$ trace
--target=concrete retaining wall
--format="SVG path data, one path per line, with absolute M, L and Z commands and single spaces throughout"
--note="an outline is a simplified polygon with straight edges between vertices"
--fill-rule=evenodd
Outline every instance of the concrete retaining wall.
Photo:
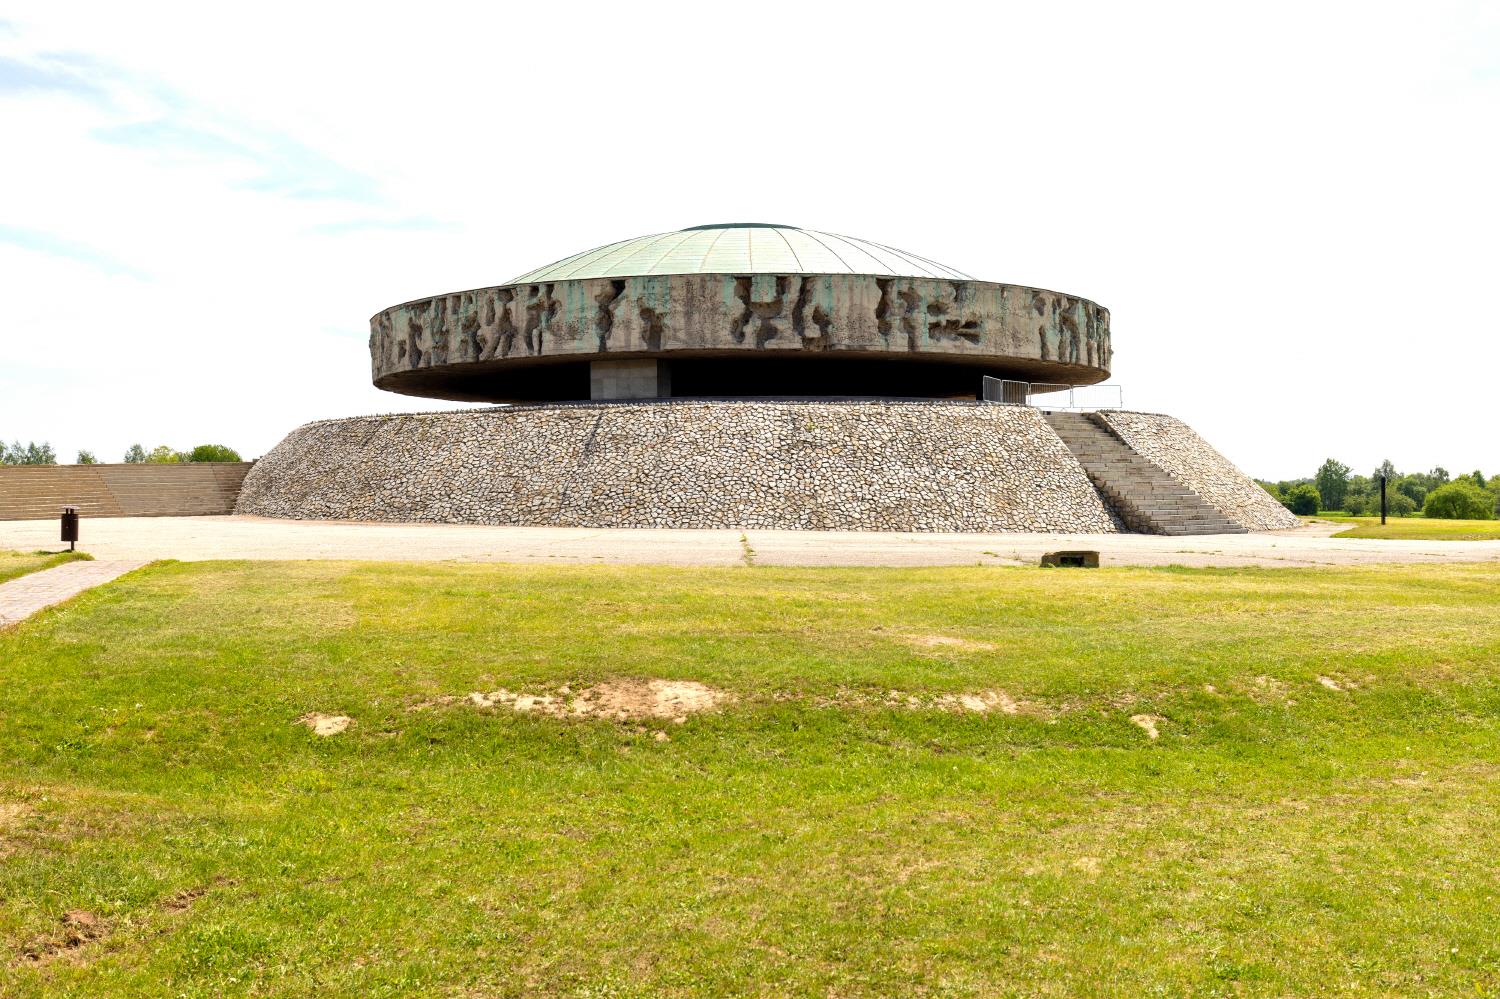
M 246 479 L 236 512 L 274 517 L 607 527 L 730 528 L 998 532 L 1115 532 L 1118 526 L 1070 452 L 1035 409 L 968 403 L 654 401 L 616 404 L 548 405 L 323 421 L 300 427 L 257 463 Z
M 11 466 L 0 467 L 0 520 L 57 518 L 63 505 L 78 506 L 83 517 L 177 516 L 231 514 L 242 483 L 253 463 L 123 464 Z

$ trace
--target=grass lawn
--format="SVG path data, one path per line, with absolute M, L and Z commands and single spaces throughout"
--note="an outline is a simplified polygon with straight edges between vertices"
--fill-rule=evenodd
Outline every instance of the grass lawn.
M 1500 981 L 1500 566 L 1178 570 L 641 568 L 309 563 L 167 563 L 133 573 L 0 636 L 0 996 L 495 996 L 1492 995 Z M 551 693 L 626 677 L 702 681 L 734 699 L 682 724 L 544 717 L 468 702 L 470 691 Z M 296 722 L 310 711 L 353 718 L 345 732 L 323 738 Z M 966 711 L 944 696 L 988 692 L 989 713 Z
M 1340 538 L 1381 538 L 1398 540 L 1500 540 L 1500 520 L 1458 520 L 1417 517 L 1397 518 L 1388 516 L 1386 525 L 1382 528 L 1378 517 L 1353 517 L 1319 513 L 1320 518 L 1353 525 L 1348 529 L 1332 536 Z
M 93 557 L 81 552 L 70 552 L 52 553 L 38 552 L 28 553 L 0 550 L 0 583 L 37 571 L 76 560 L 88 560 Z

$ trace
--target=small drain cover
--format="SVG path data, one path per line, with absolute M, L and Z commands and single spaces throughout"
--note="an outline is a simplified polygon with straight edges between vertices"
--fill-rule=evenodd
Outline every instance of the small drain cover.
M 1044 553 L 1039 564 L 1044 567 L 1066 567 L 1099 568 L 1099 551 L 1071 550 Z

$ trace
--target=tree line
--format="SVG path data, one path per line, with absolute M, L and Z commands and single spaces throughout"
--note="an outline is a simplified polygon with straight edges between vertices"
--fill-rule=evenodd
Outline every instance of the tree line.
M 1329 457 L 1313 477 L 1275 482 L 1257 480 L 1263 488 L 1295 514 L 1312 516 L 1318 512 L 1341 512 L 1356 516 L 1373 515 L 1380 513 L 1380 482 L 1385 478 L 1387 511 L 1390 516 L 1405 517 L 1420 513 L 1427 517 L 1449 519 L 1493 519 L 1500 515 L 1500 474 L 1487 479 L 1480 470 L 1454 476 L 1440 466 L 1426 472 L 1400 473 L 1388 459 L 1366 476 L 1354 474 L 1349 466 Z
M 148 452 L 141 444 L 133 444 L 121 459 L 125 463 L 238 462 L 243 460 L 237 451 L 224 445 L 216 444 L 202 444 L 182 452 L 166 445 L 159 445 Z M 59 465 L 55 450 L 49 442 L 29 442 L 24 445 L 18 440 L 9 445 L 0 440 L 0 465 Z M 91 450 L 79 450 L 74 463 L 82 465 L 100 463 Z

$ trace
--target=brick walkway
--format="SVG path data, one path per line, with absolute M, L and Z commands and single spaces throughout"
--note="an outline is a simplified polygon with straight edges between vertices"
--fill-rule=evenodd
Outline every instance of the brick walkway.
M 86 590 L 111 581 L 128 572 L 147 564 L 145 560 L 122 560 L 118 561 L 83 561 L 67 563 L 50 569 L 32 573 L 0 584 L 0 628 L 9 627 L 46 608 L 66 600 Z

